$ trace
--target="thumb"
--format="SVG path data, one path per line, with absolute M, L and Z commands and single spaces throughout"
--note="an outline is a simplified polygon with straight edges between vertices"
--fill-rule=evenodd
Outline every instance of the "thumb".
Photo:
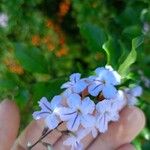
M 18 108 L 17 107 L 14 102 L 7 100 L 6 100 L 0 103 L 0 149 L 9 150 L 10 150 L 12 145 L 16 138 L 18 132 L 20 119 L 19 112 Z

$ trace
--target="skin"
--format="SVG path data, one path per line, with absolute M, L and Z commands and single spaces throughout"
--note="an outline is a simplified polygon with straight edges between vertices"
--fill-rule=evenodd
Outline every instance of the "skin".
M 135 148 L 130 144 L 129 144 L 138 134 L 141 131 L 145 124 L 145 117 L 143 113 L 139 108 L 135 107 L 125 107 L 121 112 L 119 121 L 117 122 L 110 123 L 108 132 L 98 135 L 96 139 L 93 139 L 91 135 L 88 135 L 82 142 L 84 143 L 84 147 L 88 150 L 135 150 Z M 26 146 L 28 142 L 34 143 L 40 136 L 42 131 L 44 127 L 43 121 L 42 120 L 38 121 L 32 121 L 26 128 L 22 133 L 22 134 L 17 137 L 20 121 L 20 117 L 18 108 L 14 102 L 7 100 L 6 100 L 0 103 L 0 149 L 9 150 L 26 150 Z M 68 150 L 71 148 L 63 146 L 63 140 L 68 137 L 61 134 L 61 133 L 55 130 L 42 141 L 49 142 L 54 145 L 54 150 Z M 35 150 L 45 150 L 45 148 L 39 143 L 32 149 Z M 59 128 L 60 130 L 65 128 L 65 124 L 62 124 Z

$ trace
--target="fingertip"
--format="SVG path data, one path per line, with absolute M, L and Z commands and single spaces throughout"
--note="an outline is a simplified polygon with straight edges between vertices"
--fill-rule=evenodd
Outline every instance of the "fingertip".
M 15 103 L 13 101 L 7 100 L 5 100 L 0 103 L 0 133 L 1 131 L 0 138 L 0 142 L 1 148 L 6 149 L 6 150 L 11 148 L 9 147 L 11 147 L 13 143 L 16 138 L 18 132 L 19 126 L 20 121 L 19 110 Z
M 138 134 L 144 127 L 145 125 L 145 116 L 142 110 L 137 107 L 133 106 L 131 106 L 124 108 L 125 109 L 121 112 L 120 117 L 120 121 L 119 121 L 129 133 L 130 129 L 133 132 Z
M 130 144 L 126 144 L 122 146 L 118 149 L 116 150 L 136 150 L 134 146 Z
M 143 128 L 145 124 L 145 116 L 141 109 L 138 108 L 134 106 L 127 106 L 121 111 L 120 116 L 120 120 L 118 122 L 114 123 L 111 124 L 108 132 L 108 134 L 110 130 L 110 134 L 114 133 L 115 132 L 117 133 L 116 137 L 116 141 L 114 139 L 111 141 L 115 141 L 115 143 L 116 143 L 121 145 L 125 143 L 130 143 L 139 133 Z
M 11 111 L 12 111 L 14 115 L 14 112 L 16 114 L 18 119 L 20 119 L 19 110 L 19 109 L 15 102 L 11 100 L 6 99 L 4 100 L 0 103 L 0 107 L 1 109 L 5 109 L 7 113 L 8 110 L 8 112 Z
M 120 114 L 120 118 L 119 121 L 110 123 L 108 131 L 105 133 L 100 135 L 92 144 L 89 148 L 90 149 L 99 149 L 100 146 L 102 150 L 109 149 L 107 150 L 115 149 L 126 143 L 130 143 L 139 133 L 143 128 L 145 124 L 145 118 L 144 114 L 139 108 L 132 106 L 130 107 L 126 107 L 122 110 Z

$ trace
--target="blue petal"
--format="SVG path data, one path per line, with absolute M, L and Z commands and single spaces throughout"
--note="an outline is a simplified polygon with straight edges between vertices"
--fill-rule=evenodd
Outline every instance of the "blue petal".
M 95 82 L 88 87 L 88 92 L 93 96 L 97 96 L 101 91 L 103 86 L 100 84 L 96 84 Z
M 75 110 L 71 108 L 65 107 L 60 107 L 59 109 L 58 107 L 57 114 L 58 115 L 59 115 L 61 119 L 61 120 L 66 121 L 67 121 L 76 116 L 77 113 L 76 110 Z
M 72 118 L 67 122 L 67 126 L 68 130 L 74 131 L 78 131 L 77 130 L 80 124 L 80 116 L 77 114 L 76 116 Z
M 57 127 L 59 123 L 59 121 L 57 117 L 53 114 L 52 114 L 48 116 L 47 116 L 45 120 L 46 125 L 51 129 L 53 129 Z
M 75 73 L 70 76 L 70 81 L 73 83 L 75 83 L 80 79 L 81 75 L 80 73 Z
M 51 112 L 41 111 L 35 111 L 32 115 L 35 120 L 37 120 L 42 118 L 46 118 L 50 113 Z
M 107 131 L 108 129 L 108 123 L 109 123 L 108 119 L 106 115 L 100 115 L 98 119 L 97 120 L 97 124 L 96 124 L 99 131 L 99 132 L 103 133 Z
M 61 89 L 68 88 L 72 86 L 72 83 L 71 82 L 68 82 L 64 83 L 61 87 Z
M 58 95 L 56 97 L 55 95 L 51 101 L 51 108 L 53 111 L 56 107 L 60 106 L 61 100 L 62 100 L 62 96 Z
M 111 71 L 107 70 L 107 72 L 105 72 L 104 76 L 103 76 L 105 81 L 108 83 L 113 84 L 111 85 L 116 85 L 120 84 L 121 80 L 121 76 L 115 71 Z
M 80 95 L 76 94 L 70 94 L 70 95 L 67 99 L 67 103 L 70 108 L 73 108 L 78 109 L 81 104 L 81 99 Z
M 38 101 L 39 105 L 43 111 L 47 111 L 52 112 L 51 105 L 49 101 L 48 101 L 46 97 L 43 97 L 39 102 Z
M 116 97 L 117 95 L 117 91 L 115 87 L 113 85 L 109 84 L 105 84 L 102 91 L 103 95 L 106 99 L 111 99 Z
M 81 110 L 83 114 L 89 114 L 87 113 L 92 114 L 95 108 L 95 103 L 88 97 L 87 97 L 83 99 L 82 102 L 81 106 Z
M 84 80 L 80 80 L 72 87 L 73 91 L 73 92 L 77 93 L 81 93 L 87 86 L 87 84 Z
M 104 73 L 106 70 L 104 67 L 99 67 L 96 69 L 95 70 L 96 75 L 98 75 L 98 76 Z
M 93 126 L 93 122 L 95 122 L 95 117 L 92 115 L 82 115 L 81 119 L 81 123 L 83 127 L 87 128 L 88 127 L 92 127 Z

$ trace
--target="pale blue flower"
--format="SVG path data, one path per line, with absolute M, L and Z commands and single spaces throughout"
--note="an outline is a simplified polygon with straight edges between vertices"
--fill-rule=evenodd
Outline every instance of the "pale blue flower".
M 69 81 L 65 83 L 60 87 L 63 89 L 67 89 L 66 91 L 68 94 L 68 91 L 74 93 L 80 93 L 87 87 L 87 83 L 86 83 L 85 79 L 79 79 L 81 78 L 81 74 L 77 73 L 75 73 L 70 76 L 70 81 Z
M 71 150 L 83 150 L 84 148 L 82 143 L 81 142 L 82 139 L 84 138 L 81 130 L 78 130 L 77 132 L 73 134 L 64 141 L 63 144 L 67 146 L 71 146 Z
M 96 105 L 97 114 L 97 118 L 96 121 L 97 121 L 96 125 L 99 131 L 99 132 L 103 133 L 107 131 L 108 129 L 108 123 L 111 121 L 118 121 L 119 117 L 119 113 L 117 108 L 116 105 L 113 105 L 110 100 L 104 100 L 100 102 Z
M 50 101 L 52 102 L 48 102 L 48 100 L 44 97 L 38 102 L 41 109 L 40 111 L 37 111 L 33 113 L 33 118 L 37 120 L 38 119 L 42 119 L 42 118 L 44 119 L 47 126 L 51 129 L 56 128 L 60 121 L 56 115 L 55 111 L 60 105 L 62 99 L 61 96 L 56 96 Z
M 117 107 L 116 108 L 116 109 L 118 112 L 124 108 L 127 104 L 127 101 L 124 94 L 124 91 L 120 90 L 118 90 L 117 94 L 115 98 L 116 99 L 111 99 L 110 102 L 112 106 L 113 104 L 113 108 Z
M 95 105 L 93 101 L 88 97 L 85 98 L 81 100 L 81 97 L 77 94 L 73 93 L 75 94 L 71 94 L 67 99 L 67 103 L 68 107 L 60 107 L 58 112 L 58 109 L 57 112 L 59 115 L 62 121 L 66 121 L 67 122 L 67 126 L 68 130 L 73 131 L 77 131 L 77 130 L 80 125 L 80 124 L 84 127 L 89 127 L 94 120 L 95 118 L 92 114 L 95 108 Z
M 136 105 L 138 101 L 137 97 L 139 97 L 142 93 L 142 88 L 140 86 L 136 86 L 130 89 L 128 88 L 127 87 L 124 91 L 125 98 L 126 100 L 128 105 L 131 106 Z
M 121 76 L 109 66 L 104 67 L 106 68 L 102 67 L 98 68 L 95 70 L 96 75 L 94 76 L 89 77 L 89 81 L 90 83 L 88 87 L 88 92 L 93 96 L 98 96 L 101 91 L 103 95 L 106 99 L 110 99 L 115 97 L 117 93 L 117 91 L 115 87 L 115 85 L 116 85 L 120 84 L 121 80 Z
M 91 126 L 84 128 L 83 128 L 81 132 L 82 132 L 83 137 L 85 137 L 90 134 L 92 134 L 93 138 L 96 138 L 98 134 L 98 130 L 96 126 L 96 118 L 94 115 L 95 119 L 94 118 L 93 122 L 91 122 Z

